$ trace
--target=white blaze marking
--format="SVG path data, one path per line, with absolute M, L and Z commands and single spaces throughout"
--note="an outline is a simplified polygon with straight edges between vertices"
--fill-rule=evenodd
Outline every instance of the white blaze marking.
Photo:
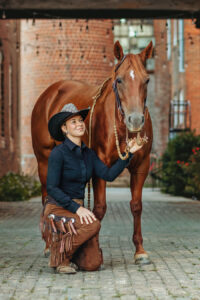
M 130 72 L 130 76 L 134 81 L 135 74 L 134 76 L 134 71 L 132 69 Z

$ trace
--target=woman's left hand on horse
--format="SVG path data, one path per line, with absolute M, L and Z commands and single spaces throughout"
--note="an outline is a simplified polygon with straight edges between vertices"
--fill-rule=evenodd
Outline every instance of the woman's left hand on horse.
M 132 153 L 134 153 L 139 150 L 143 147 L 143 144 L 139 146 L 137 143 L 135 136 L 134 138 L 129 140 L 128 144 L 129 148 L 129 151 Z

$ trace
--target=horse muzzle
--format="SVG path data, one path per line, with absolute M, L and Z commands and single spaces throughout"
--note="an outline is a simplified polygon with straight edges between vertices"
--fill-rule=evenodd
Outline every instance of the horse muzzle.
M 129 131 L 133 133 L 136 133 L 141 131 L 144 125 L 145 120 L 144 115 L 145 114 L 135 112 L 131 114 L 128 114 L 125 118 L 125 123 Z

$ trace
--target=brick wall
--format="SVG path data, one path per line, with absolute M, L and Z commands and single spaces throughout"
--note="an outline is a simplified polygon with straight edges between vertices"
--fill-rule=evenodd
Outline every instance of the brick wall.
M 25 20 L 21 21 L 21 85 L 20 87 L 21 95 L 21 168 L 26 173 L 32 174 L 36 173 L 37 167 L 36 161 L 32 149 L 30 127 L 31 114 L 34 104 L 41 93 L 51 84 L 61 79 L 67 79 L 80 80 L 99 85 L 109 76 L 112 68 L 114 59 L 113 54 L 113 43 L 112 22 L 109 20 L 78 20 L 36 20 L 34 24 L 31 20 L 27 21 Z
M 200 109 L 200 29 L 195 28 L 195 26 L 192 22 L 192 20 L 185 20 L 184 22 L 185 26 L 184 27 L 185 49 L 185 66 L 186 88 L 186 99 L 191 101 L 191 109 L 192 119 L 191 117 L 192 125 L 192 129 L 196 129 L 196 133 L 200 135 L 200 119 L 199 115 Z
M 169 128 L 168 124 L 169 116 L 169 105 L 171 98 L 171 66 L 167 58 L 166 47 L 167 42 L 166 29 L 166 20 L 154 20 L 155 49 L 155 92 L 154 111 L 155 115 L 154 120 L 154 148 L 156 152 L 160 155 L 164 150 L 168 141 L 168 136 Z
M 19 55 L 17 42 L 19 41 L 19 22 L 14 20 L 1 20 L 0 23 L 0 92 L 0 176 L 2 176 L 9 171 L 15 172 L 19 171 L 19 157 L 20 153 L 19 148 L 19 108 L 18 85 L 19 76 L 18 71 Z
M 167 52 L 169 48 L 169 41 L 167 41 L 167 33 L 166 20 L 154 20 L 154 29 L 156 45 L 155 64 L 155 114 L 154 123 L 158 125 L 154 127 L 154 142 L 156 151 L 159 155 L 162 154 L 166 147 L 168 141 L 169 131 L 169 112 L 170 100 L 190 100 L 191 104 L 191 109 L 192 129 L 196 129 L 196 133 L 200 135 L 200 120 L 199 118 L 200 104 L 200 30 L 195 27 L 191 20 L 184 20 L 183 27 L 183 37 L 181 34 L 181 20 L 174 20 L 168 21 L 171 23 L 170 32 L 171 30 L 170 44 L 171 46 L 170 57 L 167 56 Z M 182 42 L 183 44 L 183 48 L 179 47 Z M 180 67 L 180 61 L 182 61 L 182 67 Z

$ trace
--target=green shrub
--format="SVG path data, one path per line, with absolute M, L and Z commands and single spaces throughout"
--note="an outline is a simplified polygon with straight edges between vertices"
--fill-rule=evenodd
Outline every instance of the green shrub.
M 200 147 L 200 136 L 196 135 L 194 131 L 193 132 L 178 134 L 174 139 L 170 140 L 161 160 L 162 162 L 162 191 L 175 195 L 192 196 L 196 188 L 196 184 L 194 188 L 194 181 L 193 183 L 194 175 L 193 173 L 195 169 L 196 175 L 200 170 L 198 165 L 193 164 L 193 167 L 189 167 L 193 154 L 192 149 L 197 148 L 195 147 Z M 200 189 L 200 184 L 197 188 Z
M 192 153 L 193 152 L 189 158 L 188 162 L 183 163 L 180 165 L 182 168 L 184 172 L 186 180 L 185 190 L 184 191 L 186 196 L 190 197 L 194 197 L 200 199 L 200 148 L 198 147 L 196 147 L 192 149 Z
M 40 184 L 34 177 L 26 175 L 18 174 L 10 172 L 0 178 L 0 201 L 22 201 L 27 200 L 33 196 L 37 196 L 41 194 L 41 186 Z

